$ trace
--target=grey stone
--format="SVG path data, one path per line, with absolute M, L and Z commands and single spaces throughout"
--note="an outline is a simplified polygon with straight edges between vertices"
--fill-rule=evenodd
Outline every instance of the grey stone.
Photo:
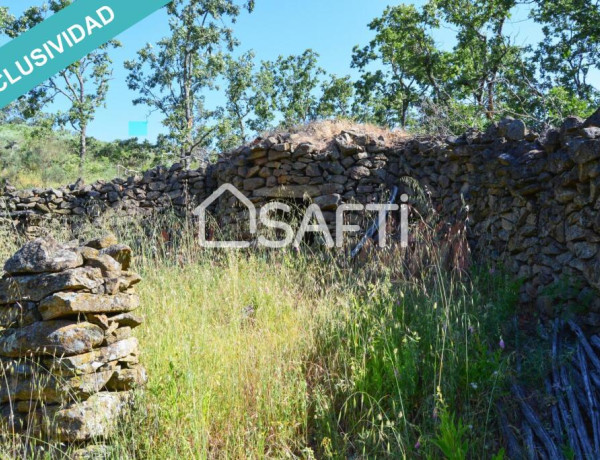
M 258 189 L 253 192 L 253 195 L 257 197 L 274 198 L 292 198 L 301 199 L 307 196 L 315 196 L 320 194 L 320 189 L 318 186 L 304 185 L 289 185 L 287 186 L 282 186 L 270 188 L 264 188 Z
M 508 139 L 514 141 L 520 141 L 524 139 L 526 134 L 526 125 L 520 120 L 516 120 L 508 118 L 501 120 L 498 126 L 500 133 Z
M 335 210 L 341 202 L 341 195 L 337 194 L 328 195 L 320 196 L 314 199 L 314 203 L 318 205 L 321 210 Z
M 66 269 L 80 267 L 83 263 L 83 258 L 75 249 L 58 244 L 53 238 L 39 238 L 27 243 L 20 249 L 5 263 L 4 268 L 5 272 L 9 274 L 34 274 L 52 272 L 58 272 Z
M 365 177 L 369 177 L 370 175 L 370 170 L 367 168 L 363 166 L 354 166 L 356 167 L 352 167 L 349 171 L 348 174 L 351 178 L 355 180 L 359 180 Z
M 600 108 L 599 108 L 583 123 L 583 127 L 585 128 L 592 127 L 600 127 Z
M 91 396 L 85 401 L 73 404 L 53 414 L 53 422 L 47 429 L 45 433 L 49 440 L 57 442 L 81 442 L 110 436 L 117 428 L 119 419 L 127 405 L 131 396 L 128 392 L 101 392 Z
M 265 179 L 261 177 L 257 178 L 245 179 L 243 183 L 244 190 L 251 191 L 252 191 L 259 188 L 264 186 L 265 184 Z
M 41 321 L 41 316 L 38 311 L 36 303 L 30 302 L 22 302 L 14 305 L 0 306 L 0 330 L 3 328 L 9 328 L 24 327 L 32 324 L 37 321 Z
M 0 280 L 0 305 L 5 304 L 13 304 L 18 302 L 27 301 L 38 302 L 52 294 L 61 291 L 78 291 L 82 290 L 93 291 L 101 286 L 104 282 L 100 269 L 89 267 L 78 267 L 80 268 L 71 269 L 58 273 L 5 277 Z
M 592 140 L 585 140 L 577 144 L 575 149 L 572 154 L 573 161 L 577 164 L 581 164 L 600 160 L 600 141 Z
M 600 138 L 600 128 L 595 126 L 591 127 L 583 128 L 582 131 L 583 136 L 589 139 L 593 139 Z
M 26 379 L 15 377 L 3 379 L 0 383 L 0 403 L 6 403 L 12 401 L 38 401 L 48 404 L 60 404 L 79 399 L 85 399 L 103 389 L 113 377 L 115 370 L 101 371 L 77 376 L 67 377 L 63 376 L 57 377 L 39 368 L 32 377 Z
M 10 329 L 0 333 L 0 356 L 15 358 L 21 357 L 49 355 L 54 356 L 71 356 L 86 353 L 102 344 L 104 337 L 104 332 L 100 327 L 86 322 L 80 323 L 58 320 L 60 321 L 37 322 L 29 326 L 19 329 Z

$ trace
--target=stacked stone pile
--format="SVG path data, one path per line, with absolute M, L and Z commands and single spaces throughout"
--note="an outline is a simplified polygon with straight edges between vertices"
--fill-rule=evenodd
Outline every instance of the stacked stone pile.
M 141 278 L 130 270 L 131 248 L 118 244 L 113 235 L 85 243 L 81 248 L 76 244 L 61 245 L 52 239 L 39 239 L 29 242 L 8 260 L 4 267 L 5 274 L 0 280 L 0 422 L 10 430 L 56 443 L 83 443 L 110 435 L 131 399 L 132 391 L 146 383 L 146 372 L 139 362 L 138 342 L 131 331 L 143 321 L 134 311 L 139 307 L 139 299 L 133 288 Z

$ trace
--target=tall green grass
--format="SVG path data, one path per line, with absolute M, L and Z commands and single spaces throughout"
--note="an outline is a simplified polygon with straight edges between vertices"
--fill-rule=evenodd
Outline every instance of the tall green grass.
M 445 269 L 439 257 L 424 259 L 419 272 L 408 277 L 403 253 L 377 254 L 365 263 L 350 263 L 338 254 L 311 250 L 263 252 L 215 252 L 196 247 L 190 222 L 169 220 L 144 228 L 141 224 L 113 219 L 102 224 L 136 249 L 136 268 L 145 278 L 139 287 L 146 323 L 137 330 L 150 380 L 145 391 L 139 394 L 135 410 L 111 442 L 115 458 L 165 459 L 354 458 L 491 458 L 501 450 L 493 403 L 504 391 L 505 381 L 510 372 L 510 353 L 498 345 L 516 303 L 518 287 L 504 276 L 480 268 L 468 275 Z M 20 242 L 8 228 L 4 246 L 0 250 L 4 259 Z M 80 225 L 76 237 L 98 236 L 100 225 Z M 64 240 L 72 236 L 59 227 L 54 231 Z

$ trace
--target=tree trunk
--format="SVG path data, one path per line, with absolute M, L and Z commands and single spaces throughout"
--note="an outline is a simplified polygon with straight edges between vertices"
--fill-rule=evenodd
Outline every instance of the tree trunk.
M 407 113 L 410 106 L 410 102 L 405 100 L 402 103 L 401 121 L 400 119 L 402 129 L 406 129 L 407 117 Z
M 184 99 L 184 105 L 187 131 L 186 136 L 186 144 L 187 144 L 183 150 L 182 163 L 185 169 L 188 169 L 190 165 L 190 156 L 193 152 L 192 151 L 194 142 L 193 137 L 194 120 L 193 113 L 193 104 L 191 90 L 191 54 L 186 51 L 186 54 L 184 60 L 183 79 Z
M 87 152 L 87 124 L 82 124 L 80 130 L 80 138 L 79 155 L 80 159 L 79 166 L 79 178 L 82 179 L 83 177 L 83 172 L 86 154 Z
M 493 80 L 488 83 L 488 92 L 487 103 L 486 116 L 488 120 L 493 121 L 495 114 L 495 75 Z

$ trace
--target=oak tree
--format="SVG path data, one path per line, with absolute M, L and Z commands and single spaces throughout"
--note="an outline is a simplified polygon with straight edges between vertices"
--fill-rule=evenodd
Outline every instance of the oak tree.
M 27 103 L 26 116 L 33 116 L 49 104 L 60 98 L 67 103 L 67 109 L 57 114 L 55 119 L 61 126 L 70 125 L 78 134 L 79 139 L 78 146 L 80 176 L 82 175 L 87 152 L 87 132 L 89 124 L 94 120 L 97 109 L 104 106 L 112 73 L 112 61 L 109 54 L 109 50 L 121 46 L 117 40 L 111 40 L 91 53 L 75 62 L 28 93 L 26 97 Z M 4 30 L 12 39 L 40 23 L 49 15 L 57 12 L 71 4 L 73 0 L 53 0 L 38 7 L 28 8 L 21 17 L 9 21 Z
M 206 106 L 206 92 L 216 87 L 217 80 L 226 67 L 225 51 L 232 51 L 237 44 L 231 25 L 244 8 L 252 12 L 254 0 L 244 0 L 244 4 L 231 0 L 173 0 L 168 6 L 170 35 L 162 39 L 154 46 L 149 44 L 137 53 L 137 59 L 125 62 L 129 73 L 127 81 L 129 88 L 137 92 L 139 96 L 132 102 L 148 106 L 151 110 L 160 112 L 163 117 L 163 123 L 168 129 L 168 134 L 163 138 L 178 150 L 183 162 L 187 163 L 194 152 L 210 145 L 219 128 L 218 120 L 220 112 Z

